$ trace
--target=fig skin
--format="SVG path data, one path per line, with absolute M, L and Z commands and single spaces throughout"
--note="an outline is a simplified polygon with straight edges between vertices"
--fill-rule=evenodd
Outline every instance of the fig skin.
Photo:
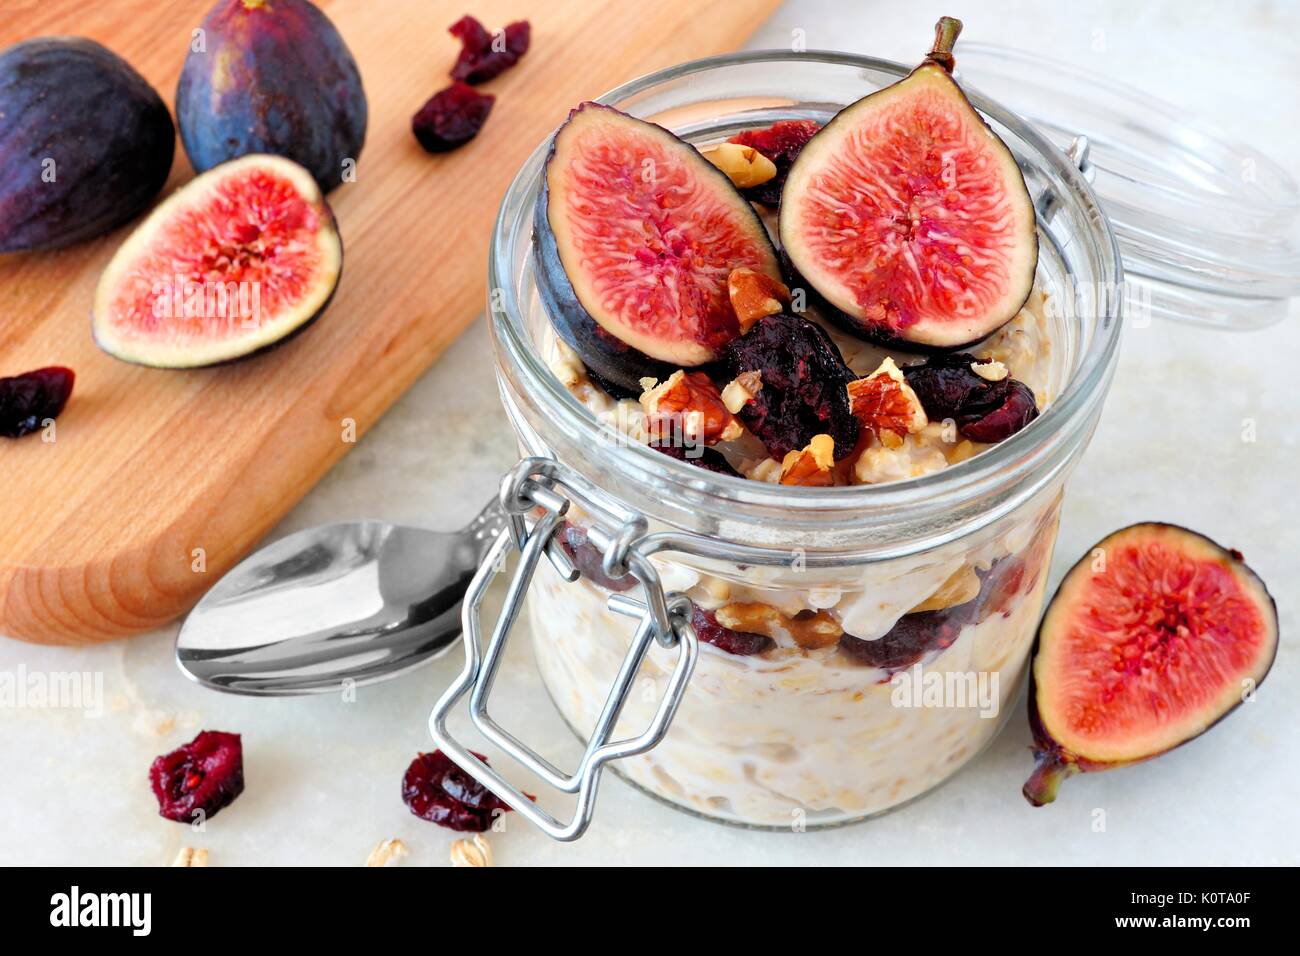
M 345 160 L 357 161 L 364 145 L 368 121 L 368 105 L 357 64 L 329 17 L 308 0 L 221 0 L 209 10 L 202 24 L 207 49 L 189 52 L 181 72 L 175 102 L 182 143 L 197 173 L 243 155 L 267 153 L 284 156 L 309 169 L 324 194 L 342 184 Z
M 981 341 L 1015 318 L 1031 295 L 1039 249 L 1033 205 L 1023 178 L 1009 150 L 969 101 L 961 87 L 950 77 L 954 62 L 952 47 L 961 29 L 960 21 L 944 16 L 937 24 L 934 46 L 923 62 L 903 79 L 844 107 L 811 138 L 790 167 L 778 214 L 783 260 L 791 288 L 801 287 L 820 315 L 850 335 L 886 347 L 898 347 L 925 354 L 964 350 Z M 877 97 L 893 96 L 915 79 L 940 76 L 946 92 L 952 96 L 953 107 L 973 117 L 999 148 L 1006 153 L 1007 186 L 1022 193 L 1029 219 L 1022 237 L 1026 252 L 1021 258 L 1030 265 L 1018 284 L 1011 285 L 1005 306 L 991 316 L 972 323 L 967 335 L 959 340 L 931 341 L 914 339 L 907 331 L 912 325 L 896 328 L 888 324 L 857 318 L 837 306 L 805 277 L 788 251 L 794 238 L 789 183 L 797 180 L 798 174 L 816 161 L 819 142 L 826 143 L 855 118 L 860 109 L 868 108 Z M 954 321 L 939 323 L 946 326 L 959 324 Z
M 135 217 L 153 200 L 169 176 L 175 149 L 175 126 L 161 97 L 127 62 L 93 40 L 77 37 L 43 37 L 17 43 L 0 53 L 0 253 L 58 249 L 105 234 Z M 49 160 L 53 160 L 53 181 L 44 180 Z
M 1148 753 L 1139 753 L 1123 760 L 1096 760 L 1071 750 L 1056 740 L 1046 726 L 1040 708 L 1040 694 L 1045 693 L 1038 677 L 1037 664 L 1045 639 L 1050 639 L 1049 627 L 1052 608 L 1076 573 L 1087 573 L 1085 566 L 1090 565 L 1096 549 L 1104 549 L 1119 536 L 1146 533 L 1185 535 L 1200 547 L 1210 549 L 1224 556 L 1240 574 L 1234 576 L 1246 592 L 1246 582 L 1257 585 L 1256 606 L 1271 627 L 1272 639 L 1267 661 L 1256 662 L 1253 667 L 1259 675 L 1255 682 L 1256 689 L 1264 682 L 1276 658 L 1279 636 L 1276 602 L 1262 580 L 1244 561 L 1240 552 L 1223 547 L 1205 535 L 1182 526 L 1160 522 L 1143 522 L 1117 530 L 1092 547 L 1067 572 L 1045 612 L 1032 650 L 1028 702 L 1028 719 L 1034 742 L 1035 769 L 1022 788 L 1023 797 L 1033 806 L 1040 807 L 1055 801 L 1061 782 L 1078 773 L 1097 772 L 1144 762 L 1176 749 L 1198 738 L 1225 719 L 1242 704 L 1240 698 L 1206 723 L 1204 727 L 1170 745 Z
M 251 155 L 231 161 L 203 174 L 170 195 L 131 234 L 106 267 L 97 287 L 91 317 L 92 337 L 101 350 L 124 362 L 147 367 L 172 370 L 219 366 L 253 357 L 278 347 L 306 330 L 327 310 L 335 295 L 343 272 L 343 244 L 333 212 L 306 169 L 285 158 L 271 155 Z M 321 219 L 317 232 L 329 249 L 331 270 L 321 277 L 329 286 L 319 304 L 310 310 L 282 321 L 275 335 L 266 337 L 245 347 L 221 349 L 222 341 L 219 336 L 190 353 L 162 355 L 133 351 L 132 346 L 115 340 L 104 317 L 122 262 L 129 261 L 132 254 L 143 249 L 152 235 L 164 227 L 172 215 L 192 207 L 187 201 L 193 196 L 202 196 L 214 178 L 259 165 L 279 174 L 299 177 L 299 192 L 304 200 L 316 206 Z M 226 354 L 214 355 L 213 349 L 219 349 Z
M 564 267 L 557 238 L 550 224 L 550 177 L 563 127 L 552 137 L 543 171 L 542 186 L 535 204 L 533 237 L 538 293 L 558 336 L 575 351 L 598 380 L 635 396 L 643 390 L 640 381 L 644 376 L 664 380 L 679 368 L 698 367 L 706 363 L 671 362 L 651 356 L 620 339 L 601 325 L 580 301 L 572 280 Z M 725 174 L 710 163 L 690 145 L 662 126 L 637 120 L 671 138 L 668 144 L 675 142 L 697 160 L 699 174 L 716 189 L 736 198 L 738 214 L 751 220 L 752 235 L 770 254 L 770 273 L 774 279 L 781 277 L 780 260 L 757 213 Z M 588 110 L 620 118 L 627 116 L 614 108 L 587 101 L 571 111 L 566 126 Z M 735 335 L 741 334 L 737 323 Z
M 663 381 L 676 370 L 671 364 L 654 359 L 620 340 L 600 326 L 581 303 L 561 261 L 556 239 L 552 230 L 542 224 L 547 222 L 549 203 L 549 185 L 543 177 L 543 185 L 535 205 L 534 218 L 534 249 L 537 261 L 536 270 L 538 292 L 557 335 L 578 354 L 600 384 L 607 382 L 630 397 L 639 394 L 640 378 L 650 377 Z

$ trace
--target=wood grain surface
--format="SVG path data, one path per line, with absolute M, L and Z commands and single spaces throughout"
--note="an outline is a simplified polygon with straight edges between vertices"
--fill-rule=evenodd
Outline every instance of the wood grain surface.
M 444 31 L 468 6 L 427 0 L 321 0 L 358 60 L 369 101 L 370 123 L 356 179 L 330 194 L 346 247 L 343 278 L 331 308 L 307 332 L 271 352 L 221 368 L 176 373 L 130 366 L 98 352 L 89 332 L 89 307 L 99 273 L 131 227 L 58 253 L 0 256 L 0 376 L 58 363 L 77 371 L 76 390 L 49 443 L 38 435 L 0 444 L 0 634 L 41 643 L 88 643 L 150 630 L 180 616 L 279 519 L 354 443 L 384 411 L 482 310 L 490 228 L 501 196 L 520 163 L 575 104 L 637 75 L 687 59 L 735 49 L 777 4 L 775 0 L 688 4 L 569 0 L 540 4 L 476 0 L 471 10 L 491 28 L 525 16 L 533 22 L 532 49 L 517 66 L 485 87 L 499 97 L 483 133 L 459 152 L 437 157 L 424 154 L 409 132 L 410 117 L 428 96 L 444 85 L 459 45 Z M 38 35 L 79 34 L 98 40 L 134 64 L 170 105 L 189 40 L 210 4 L 183 0 L 0 0 L 0 46 Z M 165 195 L 194 175 L 179 144 Z

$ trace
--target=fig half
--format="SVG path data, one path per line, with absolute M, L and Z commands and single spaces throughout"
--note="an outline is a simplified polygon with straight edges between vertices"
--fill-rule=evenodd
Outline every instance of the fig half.
M 252 155 L 225 163 L 195 178 L 160 204 L 119 248 L 100 278 L 91 314 L 95 341 L 106 352 L 125 361 L 163 368 L 199 367 L 236 359 L 273 345 L 309 324 L 329 303 L 342 271 L 342 246 L 332 213 L 312 175 L 294 161 L 271 155 Z
M 946 16 L 937 24 L 935 45 L 926 60 L 905 78 L 844 108 L 806 144 L 789 170 L 780 205 L 779 230 L 784 252 L 792 267 L 823 303 L 827 317 L 854 335 L 875 341 L 944 349 L 959 348 L 984 338 L 1017 315 L 1032 289 L 1037 260 L 1036 215 L 1022 175 L 1011 152 L 975 111 L 951 75 L 953 46 L 962 24 Z
M 1066 574 L 1040 625 L 1032 669 L 1029 710 L 1037 766 L 1022 792 L 1035 807 L 1054 801 L 1061 780 L 1075 773 L 1103 770 L 1150 759 L 1199 736 L 1241 704 L 1265 678 L 1276 655 L 1279 634 L 1276 607 L 1266 587 L 1235 551 L 1227 550 L 1198 533 L 1170 524 L 1145 523 L 1123 528 L 1104 539 Z
M 735 268 L 746 268 L 781 279 L 778 256 L 758 216 L 730 180 L 689 145 L 664 128 L 590 101 L 575 109 L 553 139 L 533 223 L 538 289 L 557 333 L 600 378 L 639 393 L 641 377 L 665 379 L 675 370 L 709 363 L 741 330 L 729 300 L 728 277 Z

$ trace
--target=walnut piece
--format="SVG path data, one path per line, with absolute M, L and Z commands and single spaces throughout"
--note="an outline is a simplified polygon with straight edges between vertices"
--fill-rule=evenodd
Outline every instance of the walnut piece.
M 208 853 L 206 849 L 185 846 L 180 849 L 170 867 L 208 867 Z
M 955 572 L 928 598 L 911 609 L 908 613 L 941 610 L 966 603 L 979 595 L 981 583 L 974 569 L 968 565 L 964 565 Z
M 754 148 L 734 143 L 722 143 L 702 150 L 702 155 L 712 164 L 726 174 L 737 188 L 744 189 L 759 185 L 768 181 L 776 176 L 777 170 L 773 162 Z
M 828 486 L 834 484 L 834 441 L 829 434 L 820 434 L 815 436 L 804 449 L 789 451 L 782 461 L 780 483 L 788 485 L 819 486 Z
M 803 649 L 817 649 L 832 646 L 838 642 L 844 631 L 827 611 L 806 609 L 791 616 L 770 605 L 759 602 L 739 602 L 725 605 L 714 612 L 718 623 L 733 630 L 762 634 L 775 639 L 786 635 Z
M 365 864 L 366 867 L 388 867 L 397 865 L 410 853 L 404 843 L 398 839 L 386 839 L 377 844 L 370 853 Z
M 991 359 L 987 361 L 971 363 L 971 370 L 980 377 L 988 381 L 996 382 L 1007 378 L 1009 372 L 1007 368 L 1001 361 Z
M 976 453 L 976 449 L 973 443 L 967 439 L 962 439 L 948 452 L 947 456 L 950 464 L 955 464 L 971 457 Z
M 471 840 L 465 839 L 457 839 L 451 844 L 450 851 L 451 864 L 455 867 L 492 867 L 492 854 L 490 846 L 484 834 L 475 834 Z
M 869 376 L 849 383 L 847 387 L 852 412 L 863 427 L 879 438 L 886 447 L 899 448 L 905 436 L 919 431 L 928 424 L 928 419 L 918 398 L 891 357 L 886 357 L 880 366 Z
M 728 294 L 742 333 L 748 332 L 751 327 L 763 317 L 781 312 L 784 305 L 791 302 L 790 290 L 783 283 L 763 273 L 747 268 L 737 268 L 730 273 L 728 279 Z
M 640 402 L 646 412 L 646 427 L 652 442 L 662 444 L 672 441 L 710 445 L 739 438 L 744 432 L 743 427 L 726 406 L 716 386 L 705 373 L 677 370 L 663 383 L 653 384 L 648 378 L 641 381 L 646 390 L 640 397 Z
M 722 389 L 721 396 L 723 402 L 730 413 L 737 414 L 747 404 L 755 398 L 762 389 L 762 377 L 760 369 L 743 372 L 730 382 Z

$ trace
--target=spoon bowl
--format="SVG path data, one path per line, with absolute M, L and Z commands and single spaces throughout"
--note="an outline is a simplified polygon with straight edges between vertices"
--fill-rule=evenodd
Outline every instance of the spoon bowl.
M 495 500 L 460 532 L 442 532 L 373 521 L 339 523 L 297 531 L 254 553 L 226 574 L 198 603 L 181 626 L 176 645 L 176 660 L 182 672 L 192 680 L 219 691 L 248 695 L 281 696 L 333 692 L 397 676 L 430 661 L 448 649 L 461 634 L 461 600 L 485 552 L 505 524 L 505 516 Z

